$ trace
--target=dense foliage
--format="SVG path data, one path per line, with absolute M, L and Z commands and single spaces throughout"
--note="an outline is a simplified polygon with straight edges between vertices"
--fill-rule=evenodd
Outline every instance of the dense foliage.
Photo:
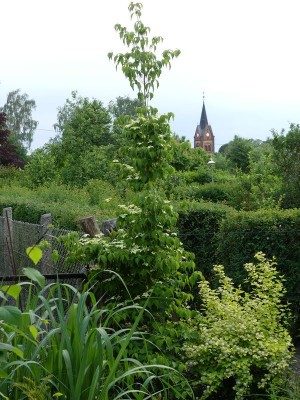
M 6 399 L 17 399 L 26 398 L 34 400 L 44 400 L 58 397 L 70 400 L 108 400 L 112 398 L 132 398 L 133 392 L 136 400 L 148 398 L 167 400 L 172 389 L 164 383 L 170 374 L 182 379 L 173 369 L 159 365 L 145 365 L 132 357 L 128 358 L 128 347 L 132 341 L 143 340 L 137 326 L 144 312 L 144 308 L 132 305 L 131 310 L 137 309 L 137 317 L 130 320 L 132 326 L 128 329 L 116 329 L 115 318 L 124 312 L 124 307 L 115 305 L 113 310 L 103 307 L 90 290 L 81 290 L 68 284 L 53 283 L 45 286 L 45 280 L 41 274 L 32 268 L 22 270 L 32 282 L 1 287 L 1 298 L 0 323 L 1 339 L 0 348 L 1 352 L 0 369 L 1 376 L 0 389 L 0 397 Z
M 6 102 L 0 110 L 1 111 L 7 114 L 7 122 L 8 128 L 11 132 L 13 141 L 16 144 L 22 149 L 22 147 L 29 149 L 33 140 L 33 135 L 39 123 L 32 118 L 32 113 L 36 106 L 35 100 L 29 98 L 27 93 L 20 94 L 20 89 L 17 89 L 8 93 Z
M 251 287 L 250 292 L 245 292 L 239 288 L 234 287 L 232 280 L 225 275 L 223 266 L 215 266 L 213 270 L 219 280 L 219 286 L 216 290 L 211 289 L 207 281 L 199 282 L 200 296 L 202 300 L 203 316 L 198 320 L 192 320 L 191 324 L 197 338 L 186 349 L 196 381 L 199 380 L 199 384 L 205 387 L 201 399 L 206 399 L 211 394 L 217 391 L 221 392 L 224 399 L 243 399 L 251 393 L 264 393 L 264 389 L 282 381 L 282 374 L 286 369 L 292 356 L 290 352 L 291 339 L 286 328 L 286 307 L 281 304 L 282 298 L 285 290 L 276 270 L 274 262 L 266 259 L 262 253 L 256 254 L 258 264 L 248 263 L 244 265 L 247 273 L 247 282 Z M 232 385 L 227 384 L 232 379 Z
M 201 148 L 192 149 L 189 142 L 171 132 L 170 123 L 173 114 L 161 115 L 149 104 L 163 69 L 180 54 L 179 50 L 165 50 L 160 57 L 155 54 L 163 38 L 149 36 L 150 29 L 141 22 L 142 5 L 131 3 L 128 9 L 134 22 L 132 31 L 118 24 L 114 27 L 128 50 L 123 53 L 108 55 L 129 79 L 130 86 L 137 90 L 138 98 L 118 97 L 105 107 L 101 100 L 82 97 L 75 90 L 58 111 L 56 127 L 57 137 L 31 154 L 24 170 L 18 170 L 12 159 L 15 149 L 9 141 L 4 115 L 0 113 L 0 207 L 13 206 L 14 219 L 38 223 L 42 214 L 51 212 L 54 225 L 78 231 L 80 217 L 94 214 L 100 225 L 103 220 L 117 216 L 117 229 L 108 237 L 78 237 L 75 232 L 61 239 L 69 252 L 68 261 L 86 263 L 90 289 L 80 294 L 73 288 L 56 285 L 41 289 L 40 297 L 29 298 L 28 312 L 39 315 L 35 307 L 42 309 L 41 300 L 46 307 L 45 313 L 51 320 L 51 342 L 36 315 L 31 321 L 31 327 L 23 325 L 25 336 L 20 334 L 12 324 L 9 328 L 13 335 L 2 335 L 13 348 L 5 348 L 8 363 L 0 360 L 5 371 L 2 388 L 6 396 L 15 393 L 41 400 L 58 390 L 68 399 L 91 398 L 103 389 L 108 375 L 112 379 L 98 399 L 125 393 L 128 399 L 135 390 L 135 399 L 144 399 L 142 391 L 154 399 L 193 398 L 188 382 L 169 368 L 174 368 L 192 381 L 195 395 L 200 398 L 221 399 L 242 398 L 246 395 L 274 396 L 279 399 L 281 380 L 289 359 L 290 338 L 286 330 L 287 310 L 281 303 L 290 301 L 292 312 L 290 331 L 297 335 L 300 299 L 299 264 L 299 208 L 299 184 L 299 125 L 292 125 L 287 133 L 273 133 L 273 138 L 263 142 L 236 136 L 215 155 L 214 183 L 208 163 L 209 155 Z M 112 376 L 109 370 L 136 320 L 141 322 Z M 14 362 L 20 362 L 18 351 L 22 346 L 28 352 L 19 369 L 13 369 Z M 68 311 L 62 323 L 60 297 L 64 291 Z M 165 364 L 166 377 L 158 380 L 157 365 Z M 101 353 L 101 346 L 105 347 L 102 367 L 91 347 Z M 40 369 L 24 367 L 29 360 L 36 362 Z M 267 255 L 258 254 L 258 264 L 252 264 L 255 253 L 263 251 Z M 44 360 L 48 373 L 39 365 L 40 359 Z M 149 374 L 143 365 L 155 366 Z M 275 269 L 273 255 L 276 259 L 280 279 Z M 94 383 L 101 376 L 100 385 Z
M 5 112 L 0 112 L 0 165 L 7 166 L 12 166 L 19 167 L 23 166 L 23 165 L 18 154 L 18 148 L 9 141 L 11 133 L 9 129 L 7 129 L 7 118 Z

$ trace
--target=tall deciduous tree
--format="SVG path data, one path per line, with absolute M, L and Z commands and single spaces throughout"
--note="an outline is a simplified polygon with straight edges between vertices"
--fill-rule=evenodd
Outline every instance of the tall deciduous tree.
M 249 139 L 245 139 L 235 135 L 234 139 L 228 143 L 220 147 L 219 152 L 224 155 L 230 163 L 233 168 L 237 168 L 244 172 L 249 172 L 249 153 L 257 143 L 253 140 Z
M 136 108 L 144 106 L 143 105 L 143 103 L 138 99 L 132 99 L 128 96 L 118 96 L 114 101 L 110 101 L 108 108 L 109 111 L 115 119 L 123 115 L 127 115 L 132 116 L 136 115 Z
M 23 163 L 21 162 L 17 153 L 17 147 L 10 143 L 9 140 L 10 132 L 7 128 L 6 121 L 6 114 L 2 112 L 0 112 L 0 164 L 5 165 L 5 166 L 12 165 L 18 167 L 22 167 Z
M 280 133 L 273 131 L 273 139 L 272 143 L 274 151 L 273 152 L 273 159 L 276 166 L 278 174 L 283 177 L 284 192 L 284 201 L 286 206 L 291 207 L 300 207 L 300 124 L 291 124 L 289 131 L 285 134 L 284 130 Z
M 4 106 L 0 110 L 6 113 L 7 117 L 7 126 L 11 133 L 13 142 L 20 145 L 25 147 L 26 149 L 30 149 L 33 139 L 33 135 L 39 123 L 32 118 L 32 111 L 36 109 L 36 105 L 35 100 L 29 98 L 28 94 L 24 93 L 22 94 L 18 88 L 17 90 L 11 91 L 7 96 L 7 100 Z
M 90 98 L 78 96 L 77 92 L 73 90 L 71 99 L 67 99 L 64 106 L 58 108 L 58 121 L 54 126 L 55 129 L 60 132 L 61 136 L 60 138 L 63 147 L 66 152 L 73 153 L 77 151 L 83 151 L 91 146 L 100 146 L 110 144 L 112 140 L 110 131 L 111 117 L 101 101 L 94 99 L 90 100 Z

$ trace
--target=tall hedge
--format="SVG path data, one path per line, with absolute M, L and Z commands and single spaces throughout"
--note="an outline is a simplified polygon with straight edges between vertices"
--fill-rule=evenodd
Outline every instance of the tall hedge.
M 245 263 L 253 262 L 255 253 L 262 250 L 269 259 L 275 256 L 279 273 L 285 278 L 286 298 L 290 303 L 294 320 L 294 333 L 297 334 L 297 329 L 300 325 L 300 209 L 278 210 L 262 210 L 254 212 L 236 211 L 229 207 L 218 204 L 202 203 L 186 203 L 177 204 L 177 210 L 179 214 L 178 225 L 179 236 L 185 249 L 194 253 L 197 268 L 201 270 L 206 278 L 211 281 L 213 277 L 211 271 L 214 264 L 223 264 L 227 275 L 231 277 L 236 285 L 243 285 L 246 275 L 244 267 Z
M 254 212 L 237 212 L 232 214 L 221 222 L 219 232 L 216 238 L 218 244 L 216 257 L 220 263 L 224 264 L 226 272 L 233 278 L 236 283 L 242 283 L 245 277 L 245 271 L 242 267 L 245 263 L 253 261 L 254 254 L 258 251 L 262 251 L 269 257 L 275 256 L 280 274 L 284 276 L 288 300 L 300 302 L 300 209 L 291 209 L 287 210 L 262 210 Z
M 176 204 L 176 209 L 179 215 L 177 225 L 179 237 L 183 244 L 185 249 L 195 254 L 196 267 L 204 274 L 205 278 L 210 279 L 211 277 L 212 266 L 217 263 L 218 234 L 222 221 L 234 212 L 233 208 L 220 204 L 216 204 L 208 202 L 190 202 L 184 201 Z

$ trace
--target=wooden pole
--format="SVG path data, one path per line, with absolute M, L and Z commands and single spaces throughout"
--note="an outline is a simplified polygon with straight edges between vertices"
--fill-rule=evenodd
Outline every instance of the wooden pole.
M 95 237 L 96 235 L 101 233 L 100 229 L 96 220 L 93 216 L 88 216 L 90 217 L 86 217 L 80 220 L 80 223 L 85 233 L 89 234 L 91 237 Z

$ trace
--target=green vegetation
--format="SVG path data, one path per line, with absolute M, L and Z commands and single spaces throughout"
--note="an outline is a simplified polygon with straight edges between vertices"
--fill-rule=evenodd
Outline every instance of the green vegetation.
M 118 315 L 123 313 L 124 308 L 118 305 L 111 309 L 101 306 L 101 299 L 96 299 L 92 291 L 82 289 L 79 293 L 77 288 L 66 284 L 54 283 L 45 286 L 43 277 L 36 270 L 28 269 L 23 271 L 36 285 L 31 282 L 1 288 L 1 302 L 0 323 L 1 339 L 0 348 L 1 352 L 0 369 L 1 376 L 0 391 L 3 399 L 16 399 L 27 398 L 37 400 L 60 398 L 74 400 L 124 398 L 130 398 L 134 394 L 136 399 L 154 398 L 169 399 L 168 394 L 172 389 L 164 384 L 169 375 L 175 375 L 178 379 L 185 380 L 175 371 L 162 365 L 146 365 L 133 358 L 128 356 L 128 347 L 132 341 L 144 339 L 136 327 L 146 309 L 134 305 L 130 307 L 137 310 L 137 317 L 130 320 L 131 326 L 126 329 L 117 329 L 115 321 Z M 6 305 L 9 297 L 14 299 L 16 305 Z M 25 290 L 25 306 L 22 294 Z
M 199 286 L 203 310 L 203 317 L 198 321 L 192 319 L 191 324 L 196 338 L 186 349 L 196 382 L 199 378 L 201 385 L 206 386 L 202 398 L 209 398 L 210 394 L 222 389 L 223 398 L 231 398 L 233 391 L 236 399 L 242 399 L 249 393 L 258 393 L 272 382 L 274 384 L 282 384 L 282 374 L 286 369 L 292 356 L 289 350 L 291 346 L 291 339 L 286 329 L 286 307 L 281 305 L 281 300 L 284 293 L 283 283 L 279 278 L 274 263 L 266 259 L 262 253 L 256 253 L 257 264 L 248 263 L 244 265 L 248 275 L 247 280 L 252 289 L 249 293 L 233 286 L 232 280 L 225 275 L 223 266 L 215 266 L 213 270 L 219 280 L 219 288 L 212 290 L 207 281 L 200 282 Z M 224 383 L 234 377 L 235 384 L 231 387 Z
M 33 110 L 35 110 L 36 106 L 35 100 L 29 98 L 28 94 L 26 93 L 21 94 L 19 89 L 12 91 L 8 93 L 6 102 L 3 107 L 0 108 L 0 112 L 4 112 L 7 116 L 7 126 L 11 133 L 11 139 L 12 143 L 18 147 L 20 154 L 26 154 L 26 149 L 30 148 L 33 138 L 34 132 L 38 125 L 37 121 L 33 120 L 32 115 Z
M 78 219 L 93 214 L 99 223 L 117 216 L 117 229 L 108 237 L 80 237 L 74 232 L 60 239 L 68 251 L 67 262 L 78 262 L 87 266 L 85 288 L 57 283 L 46 284 L 36 269 L 24 270 L 27 277 L 40 285 L 15 283 L 9 287 L 2 286 L 0 294 L 0 397 L 12 399 L 48 399 L 60 397 L 67 399 L 193 399 L 245 399 L 249 396 L 259 399 L 297 398 L 298 390 L 289 368 L 293 350 L 291 334 L 295 340 L 299 334 L 300 312 L 299 236 L 300 228 L 299 195 L 299 125 L 291 124 L 289 132 L 275 133 L 265 142 L 236 137 L 213 156 L 216 163 L 213 183 L 208 165 L 209 156 L 202 148 L 192 149 L 189 142 L 172 133 L 169 124 L 173 114 L 160 115 L 150 104 L 162 73 L 181 52 L 167 50 L 156 56 L 162 37 L 149 37 L 150 29 L 141 22 L 142 5 L 131 3 L 129 9 L 133 22 L 133 31 L 116 24 L 115 29 L 128 49 L 123 53 L 109 55 L 137 92 L 137 98 L 118 97 L 106 107 L 101 100 L 82 97 L 75 90 L 58 111 L 55 139 L 31 154 L 23 170 L 16 168 L 17 163 L 0 160 L 0 207 L 13 206 L 14 219 L 38 224 L 42 214 L 51 212 L 54 226 L 79 231 Z M 3 121 L 1 125 L 2 143 L 6 143 L 8 131 Z M 30 133 L 19 138 L 22 145 L 30 145 Z M 46 244 L 32 248 L 30 258 L 35 261 L 34 252 Z

